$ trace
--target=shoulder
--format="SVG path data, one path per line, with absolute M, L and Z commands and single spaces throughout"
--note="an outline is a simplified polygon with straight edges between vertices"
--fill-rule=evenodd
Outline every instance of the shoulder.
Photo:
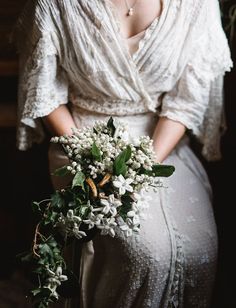
M 65 2 L 61 0 L 28 0 L 24 6 L 20 14 L 16 23 L 16 28 L 20 29 L 24 29 L 29 31 L 34 28 L 39 30 L 50 29 L 52 25 L 60 14 L 63 2 Z
M 212 14 L 219 14 L 220 10 L 220 4 L 219 0 L 192 0 L 188 2 L 192 2 L 193 12 L 193 19 L 196 18 L 201 15 L 205 15 L 206 16 Z M 185 0 L 187 1 L 189 0 Z
M 185 1 L 185 9 L 190 18 L 190 23 L 191 25 L 195 25 L 198 27 L 203 27 L 204 25 L 207 27 L 212 23 L 217 23 L 221 20 L 220 11 L 220 7 L 219 0 L 183 0 L 184 3 Z
M 63 0 L 27 0 L 12 30 L 12 41 L 15 42 L 19 50 L 19 46 L 26 44 L 26 45 L 35 46 L 40 38 L 46 33 L 53 32 L 57 31 L 61 18 L 62 13 L 61 10 Z
M 201 13 L 207 1 L 212 1 L 210 0 L 183 0 L 185 3 L 185 8 L 190 17 L 190 19 L 193 23 L 196 20 Z

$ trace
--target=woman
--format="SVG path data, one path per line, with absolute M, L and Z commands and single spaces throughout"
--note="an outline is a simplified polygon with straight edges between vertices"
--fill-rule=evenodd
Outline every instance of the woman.
M 167 189 L 163 188 L 157 193 L 149 193 L 146 198 L 152 197 L 147 220 L 142 223 L 140 236 L 127 239 L 119 235 L 114 238 L 97 235 L 93 240 L 83 245 L 80 262 L 76 255 L 78 248 L 74 248 L 73 267 L 80 267 L 80 307 L 98 308 L 159 307 L 209 307 L 214 280 L 217 256 L 217 234 L 211 204 L 210 186 L 204 169 L 189 147 L 186 130 L 196 136 L 203 146 L 202 154 L 210 161 L 219 158 L 219 139 L 222 126 L 222 82 L 224 73 L 232 66 L 228 45 L 220 21 L 219 5 L 217 0 L 135 0 L 37 0 L 28 2 L 18 22 L 16 30 L 20 60 L 18 147 L 23 150 L 29 148 L 33 142 L 41 142 L 43 135 L 42 122 L 53 135 L 71 134 L 71 128 L 92 125 L 95 121 L 108 119 L 111 115 L 128 124 L 131 135 L 148 135 L 153 138 L 157 161 L 173 164 L 176 168 L 175 174 L 165 182 Z M 56 145 L 50 145 L 49 160 L 51 171 L 67 161 Z M 58 188 L 66 184 L 53 178 L 54 186 Z M 68 306 L 79 307 L 77 303 L 67 302 Z

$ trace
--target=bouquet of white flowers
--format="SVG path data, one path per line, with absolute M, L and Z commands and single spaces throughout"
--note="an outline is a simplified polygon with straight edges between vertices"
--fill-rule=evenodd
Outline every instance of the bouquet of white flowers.
M 90 240 L 100 230 L 100 234 L 115 237 L 117 232 L 121 232 L 126 236 L 130 236 L 140 231 L 140 219 L 143 215 L 146 207 L 144 192 L 151 188 L 161 187 L 161 180 L 157 178 L 170 176 L 174 171 L 174 167 L 155 163 L 155 155 L 152 145 L 152 141 L 148 136 L 143 136 L 132 142 L 128 142 L 128 134 L 123 125 L 110 118 L 108 122 L 96 122 L 93 127 L 86 127 L 80 130 L 74 130 L 72 135 L 52 138 L 52 142 L 61 144 L 69 160 L 69 164 L 55 171 L 54 175 L 61 176 L 71 174 L 71 183 L 63 189 L 54 193 L 49 200 L 44 200 L 40 202 L 34 202 L 32 207 L 40 213 L 41 219 L 36 228 L 32 250 L 25 258 L 34 262 L 35 270 L 38 276 L 40 283 L 38 288 L 32 291 L 36 299 L 36 307 L 47 307 L 49 303 L 58 299 L 58 288 L 62 282 L 67 280 L 66 269 L 66 264 L 63 258 L 63 249 L 70 238 L 75 238 L 83 241 Z

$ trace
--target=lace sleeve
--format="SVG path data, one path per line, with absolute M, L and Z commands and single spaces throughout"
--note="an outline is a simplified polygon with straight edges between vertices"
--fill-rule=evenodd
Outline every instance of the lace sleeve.
M 203 12 L 196 24 L 195 36 L 192 41 L 192 47 L 189 54 L 189 59 L 178 81 L 173 89 L 164 95 L 162 105 L 160 116 L 165 116 L 173 120 L 183 123 L 198 139 L 203 145 L 202 153 L 207 160 L 215 160 L 220 158 L 220 137 L 225 127 L 223 113 L 223 76 L 226 71 L 229 71 L 232 65 L 228 43 L 221 24 L 219 11 L 219 5 L 217 0 L 207 0 L 205 6 L 201 7 Z M 199 31 L 203 31 L 202 35 Z
M 46 13 L 45 2 L 46 1 L 36 1 L 36 7 L 32 7 L 32 1 L 26 8 L 19 21 L 19 27 L 17 31 L 18 38 L 17 39 L 20 65 L 19 70 L 18 99 L 18 118 L 17 145 L 19 149 L 24 150 L 28 149 L 34 142 L 40 143 L 44 136 L 44 132 L 40 118 L 47 115 L 55 109 L 61 104 L 66 104 L 68 101 L 68 82 L 66 73 L 59 63 L 59 55 L 60 51 L 56 32 L 53 27 L 53 25 Z

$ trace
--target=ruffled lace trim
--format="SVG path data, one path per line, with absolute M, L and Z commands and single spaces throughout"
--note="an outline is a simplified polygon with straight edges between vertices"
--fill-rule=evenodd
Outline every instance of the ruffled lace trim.
M 193 51 L 192 55 L 190 55 L 190 61 L 188 65 L 194 69 L 199 78 L 205 80 L 214 81 L 214 79 L 221 75 L 224 75 L 225 73 L 230 71 L 233 66 L 233 62 L 232 62 L 227 40 L 225 34 L 223 33 L 223 29 L 219 29 L 217 25 L 214 29 L 207 31 L 208 35 L 204 35 L 198 45 L 198 49 Z
M 208 31 L 208 35 L 203 37 L 201 44 L 198 44 L 199 48 L 192 56 L 192 61 L 189 65 L 193 67 L 198 78 L 204 82 L 211 82 L 211 88 L 208 107 L 205 114 L 204 120 L 200 128 L 201 132 L 200 131 L 199 139 L 203 145 L 202 155 L 208 160 L 218 160 L 221 158 L 220 141 L 222 135 L 226 129 L 223 116 L 224 116 L 223 112 L 223 76 L 232 69 L 233 65 L 227 40 L 222 28 L 219 28 L 219 24 L 214 24 L 212 29 Z M 207 46 L 207 54 L 205 50 L 204 46 Z
M 178 112 L 177 110 L 173 110 L 169 107 L 167 108 L 162 108 L 162 110 L 159 115 L 162 117 L 166 117 L 174 121 L 182 123 L 183 125 L 193 133 L 193 135 L 198 136 L 200 135 L 200 130 L 198 126 L 196 125 L 194 121 L 190 121 L 190 119 L 187 114 L 186 114 L 182 112 Z
M 58 67 L 57 60 L 55 56 L 57 52 L 52 42 L 50 33 L 46 33 L 39 41 L 32 55 L 28 60 L 24 68 L 25 72 L 21 82 L 23 91 L 25 90 L 27 94 L 25 99 L 24 106 L 22 109 L 21 122 L 31 126 L 30 123 L 30 119 L 33 119 L 47 115 L 54 109 L 59 106 L 62 101 L 66 103 L 68 99 L 68 94 L 63 77 L 59 75 L 56 80 L 56 76 L 60 70 L 60 67 Z M 50 67 L 50 70 L 47 68 Z
M 190 60 L 187 65 L 190 73 L 192 71 L 198 80 L 198 83 L 202 83 L 202 91 L 205 91 L 208 95 L 202 103 L 202 106 L 206 104 L 203 118 L 200 122 L 196 121 L 198 117 L 192 117 L 197 109 L 193 110 L 193 114 L 187 114 L 187 112 L 180 112 L 177 110 L 172 110 L 169 105 L 166 109 L 164 105 L 161 115 L 182 123 L 193 133 L 203 145 L 202 154 L 207 160 L 212 161 L 221 159 L 220 140 L 222 135 L 226 129 L 223 116 L 223 77 L 225 73 L 230 71 L 233 65 L 227 40 L 224 32 L 219 23 L 213 23 L 209 29 L 194 43 L 195 47 L 190 55 Z M 209 91 L 204 89 L 204 85 L 210 85 Z M 194 89 L 194 84 L 192 86 Z
M 32 54 L 22 66 L 23 73 L 21 74 L 19 99 L 18 100 L 19 115 L 18 146 L 21 150 L 25 150 L 32 145 L 32 140 L 39 142 L 42 141 L 44 134 L 41 124 L 38 118 L 40 118 L 49 114 L 60 105 L 68 102 L 67 80 L 66 80 L 62 70 L 58 65 L 56 56 L 57 51 L 52 42 L 51 33 L 44 33 L 44 36 L 40 38 Z
M 147 43 L 156 27 L 158 24 L 160 16 L 159 18 L 159 16 L 154 19 L 146 30 L 144 35 L 140 40 L 138 44 L 138 49 L 133 53 L 131 57 L 134 60 L 132 61 L 136 61 L 137 58 L 140 52 L 144 47 Z

